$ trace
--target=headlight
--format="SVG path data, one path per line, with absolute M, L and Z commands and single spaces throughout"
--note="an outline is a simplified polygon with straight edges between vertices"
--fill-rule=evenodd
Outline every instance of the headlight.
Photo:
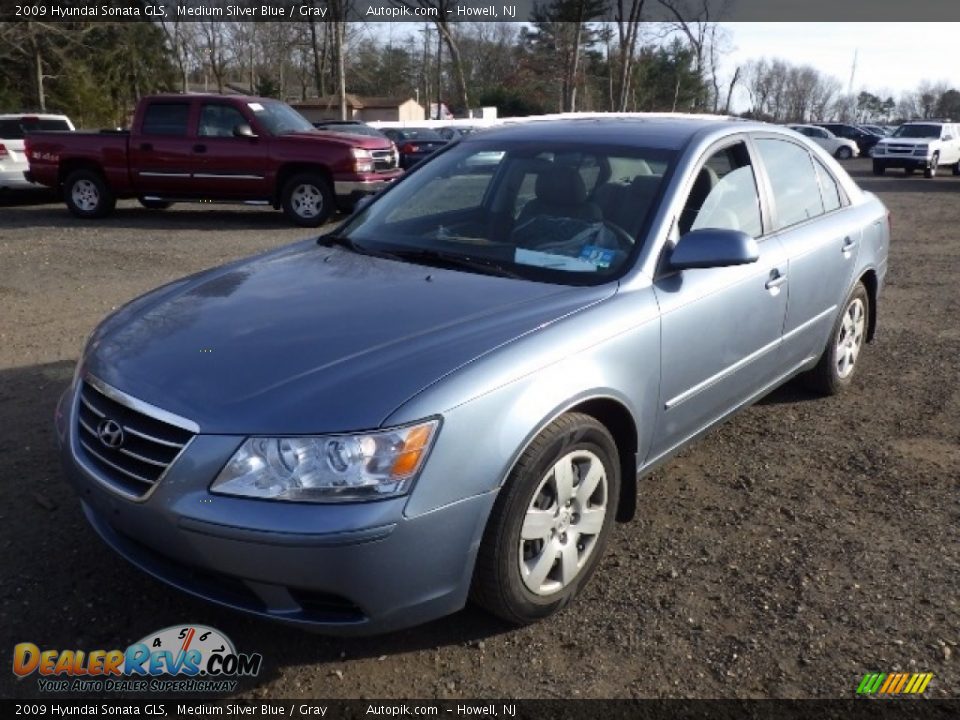
M 361 148 L 353 148 L 352 153 L 354 160 L 354 168 L 356 173 L 370 173 L 374 171 L 374 162 L 372 154 L 368 150 Z
M 879 143 L 873 147 L 873 156 L 884 154 L 886 150 L 885 145 Z
M 920 145 L 915 147 L 914 151 L 914 155 L 925 156 L 929 153 L 929 145 Z
M 420 424 L 378 432 L 362 434 L 280 438 L 254 437 L 247 439 L 219 474 L 211 487 L 212 493 L 268 499 L 307 502 L 329 502 L 374 499 L 397 496 L 406 493 L 422 467 L 437 433 L 439 421 L 431 420 Z

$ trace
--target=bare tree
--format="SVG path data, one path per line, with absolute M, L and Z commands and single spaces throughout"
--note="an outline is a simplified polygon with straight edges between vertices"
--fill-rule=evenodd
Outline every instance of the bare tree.
M 627 110 L 628 103 L 630 96 L 630 84 L 640 30 L 641 20 L 645 0 L 616 0 L 615 20 L 617 25 L 618 41 L 617 68 L 617 94 L 616 101 L 613 105 L 615 109 L 622 112 Z

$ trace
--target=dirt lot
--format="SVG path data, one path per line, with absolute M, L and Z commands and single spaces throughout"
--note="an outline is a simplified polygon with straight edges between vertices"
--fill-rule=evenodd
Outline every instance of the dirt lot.
M 384 637 L 355 640 L 327 639 L 255 620 L 191 599 L 139 573 L 105 548 L 87 525 L 57 466 L 51 424 L 55 401 L 68 381 L 83 338 L 106 312 L 131 297 L 178 276 L 301 237 L 279 214 L 259 209 L 182 206 L 160 213 L 125 202 L 114 217 L 98 222 L 75 222 L 60 204 L 0 205 L 0 651 L 9 655 L 15 642 L 30 641 L 47 648 L 121 648 L 154 630 L 183 622 L 207 623 L 227 632 L 240 650 L 262 652 L 266 669 L 242 694 L 269 697 L 850 697 L 865 671 L 924 671 L 936 674 L 927 695 L 958 696 L 960 528 L 960 178 L 871 177 L 865 160 L 849 165 L 863 186 L 880 194 L 893 213 L 894 240 L 877 341 L 867 350 L 853 392 L 839 399 L 815 399 L 790 384 L 712 434 L 642 483 L 637 520 L 619 528 L 592 584 L 576 604 L 557 618 L 526 629 L 512 631 L 473 608 L 420 628 Z M 36 696 L 35 679 L 17 683 L 7 669 L 0 672 L 0 696 Z

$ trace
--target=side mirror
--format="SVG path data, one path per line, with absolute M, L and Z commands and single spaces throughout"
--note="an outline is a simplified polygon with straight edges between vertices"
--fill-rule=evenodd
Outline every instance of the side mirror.
M 234 127 L 233 132 L 234 137 L 252 139 L 257 137 L 249 124 L 245 123 L 240 123 Z
M 738 230 L 705 228 L 691 231 L 681 237 L 669 258 L 669 267 L 674 270 L 722 267 L 749 264 L 757 261 L 759 257 L 759 249 L 755 240 L 747 234 Z

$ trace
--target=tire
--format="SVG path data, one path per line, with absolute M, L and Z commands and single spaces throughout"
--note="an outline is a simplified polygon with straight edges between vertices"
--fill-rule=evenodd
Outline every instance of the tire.
M 903 171 L 904 175 L 907 176 L 912 176 L 914 173 L 914 168 L 910 167 L 905 167 Z
M 958 160 L 952 167 L 952 174 L 955 176 L 960 176 L 960 160 Z
M 804 383 L 812 390 L 823 395 L 836 395 L 850 386 L 857 367 L 856 362 L 863 348 L 870 322 L 870 305 L 867 291 L 863 284 L 858 282 L 844 303 L 842 313 L 838 316 L 820 360 L 815 368 L 803 376 Z
M 568 412 L 549 425 L 522 454 L 498 496 L 489 518 L 478 554 L 470 598 L 491 613 L 515 625 L 527 624 L 551 615 L 566 606 L 588 582 L 601 557 L 615 520 L 620 488 L 620 468 L 617 447 L 608 430 L 592 416 Z M 558 468 L 570 468 L 569 485 L 563 481 L 565 473 L 557 474 Z M 585 499 L 576 493 L 582 486 L 588 495 Z M 573 495 L 567 503 L 563 502 L 563 494 Z M 582 485 L 590 479 L 592 490 Z M 528 539 L 521 538 L 525 527 Z
M 886 169 L 884 165 L 875 161 L 873 163 L 873 174 L 879 176 L 884 175 Z
M 114 209 L 116 202 L 115 197 L 102 175 L 95 170 L 85 169 L 79 169 L 69 174 L 64 183 L 63 189 L 65 202 L 70 212 L 78 218 L 89 219 L 101 218 L 110 214 Z
M 938 167 L 939 157 L 937 154 L 934 154 L 932 158 L 928 167 L 924 171 L 924 177 L 929 179 L 935 177 L 937 172 Z
M 150 199 L 141 198 L 137 200 L 144 208 L 154 210 L 165 210 L 172 206 L 172 202 Z
M 317 227 L 325 223 L 332 215 L 336 209 L 335 198 L 328 180 L 318 173 L 302 173 L 292 177 L 284 186 L 281 195 L 281 205 L 286 216 L 295 224 L 302 227 Z
M 835 153 L 835 157 L 840 160 L 849 160 L 852 156 L 852 152 L 850 148 L 845 146 L 841 146 Z

